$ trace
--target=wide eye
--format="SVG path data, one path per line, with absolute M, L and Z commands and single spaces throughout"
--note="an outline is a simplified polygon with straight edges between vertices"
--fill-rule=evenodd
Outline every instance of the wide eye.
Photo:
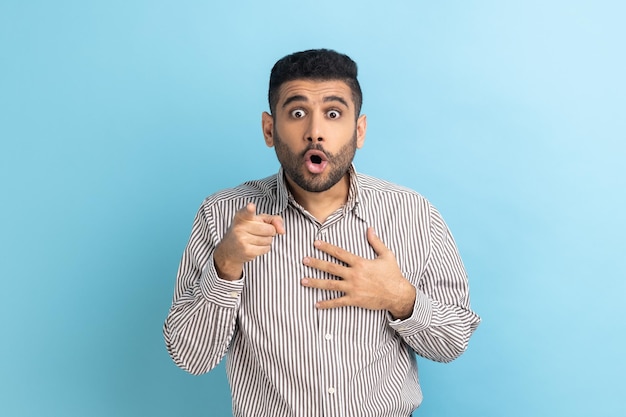
M 296 109 L 291 111 L 291 116 L 294 118 L 298 119 L 303 117 L 307 114 L 301 109 Z
M 340 117 L 341 115 L 341 113 L 339 111 L 335 110 L 331 110 L 327 112 L 327 117 L 331 119 L 336 119 Z

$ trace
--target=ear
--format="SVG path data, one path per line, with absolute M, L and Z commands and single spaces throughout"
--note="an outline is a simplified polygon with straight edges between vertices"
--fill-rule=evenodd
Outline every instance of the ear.
M 366 133 L 367 125 L 367 120 L 366 115 L 362 114 L 357 120 L 356 126 L 357 142 L 357 148 L 360 149 L 364 145 Z
M 262 117 L 262 128 L 265 142 L 268 147 L 274 147 L 274 140 L 273 136 L 274 128 L 274 121 L 272 115 L 266 112 L 263 112 Z

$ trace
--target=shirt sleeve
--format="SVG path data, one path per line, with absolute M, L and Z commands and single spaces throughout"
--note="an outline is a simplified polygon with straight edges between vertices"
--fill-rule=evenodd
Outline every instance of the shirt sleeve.
M 229 281 L 219 278 L 214 265 L 213 254 L 217 241 L 217 235 L 214 225 L 203 205 L 198 212 L 193 224 L 190 238 L 182 257 L 177 274 L 173 301 L 163 328 L 166 347 L 171 357 L 178 367 L 196 375 L 205 373 L 217 366 L 226 353 L 235 331 L 237 313 L 245 278 L 235 281 Z
M 471 310 L 470 303 L 468 278 L 454 240 L 448 228 L 437 210 L 430 206 L 430 229 L 431 249 L 423 272 L 417 281 L 413 283 L 416 287 L 416 298 L 412 315 L 407 320 L 390 320 L 390 325 L 418 355 L 439 362 L 450 362 L 462 354 L 467 348 L 470 337 L 480 322 L 480 317 Z

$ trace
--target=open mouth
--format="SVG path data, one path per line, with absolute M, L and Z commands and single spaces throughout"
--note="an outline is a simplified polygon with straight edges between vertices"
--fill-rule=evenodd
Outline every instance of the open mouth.
M 314 149 L 315 150 L 310 150 L 305 153 L 305 164 L 309 172 L 313 174 L 318 174 L 322 173 L 328 164 L 328 160 L 324 152 L 320 150 Z

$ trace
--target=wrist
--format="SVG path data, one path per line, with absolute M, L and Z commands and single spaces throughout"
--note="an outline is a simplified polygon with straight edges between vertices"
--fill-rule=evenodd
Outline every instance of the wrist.
M 230 281 L 234 281 L 240 279 L 243 275 L 243 264 L 236 262 L 234 262 L 227 257 L 223 256 L 221 252 L 218 247 L 215 252 L 213 258 L 214 264 L 217 274 L 219 278 Z
M 399 297 L 395 298 L 392 302 L 391 306 L 388 310 L 392 317 L 396 320 L 404 320 L 410 317 L 413 313 L 414 306 L 416 298 L 416 290 L 414 286 L 407 281 L 406 283 L 408 284 L 405 289 L 403 289 Z

